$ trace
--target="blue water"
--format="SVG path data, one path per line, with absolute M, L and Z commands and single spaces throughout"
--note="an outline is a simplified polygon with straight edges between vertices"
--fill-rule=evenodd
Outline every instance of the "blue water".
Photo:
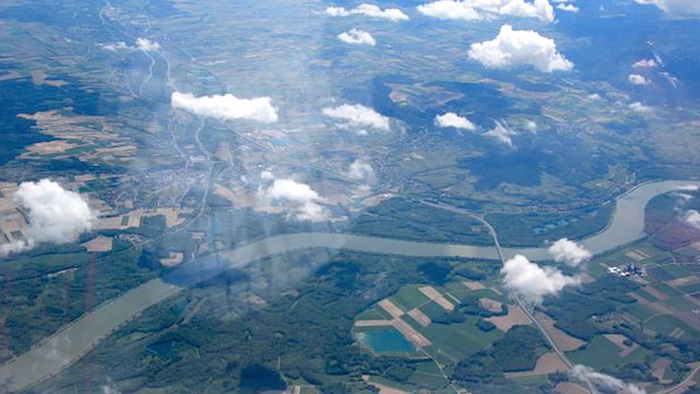
M 414 345 L 403 336 L 399 331 L 392 327 L 388 327 L 382 329 L 362 332 L 358 334 L 358 339 L 364 344 L 369 347 L 377 353 L 392 353 L 411 352 L 415 350 Z

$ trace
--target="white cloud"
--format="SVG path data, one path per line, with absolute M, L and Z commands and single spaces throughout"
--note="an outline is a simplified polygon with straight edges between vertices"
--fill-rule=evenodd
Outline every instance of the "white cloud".
M 562 11 L 575 13 L 579 12 L 580 9 L 576 6 L 572 4 L 558 4 L 556 7 L 557 9 Z
M 672 16 L 700 16 L 700 3 L 696 0 L 634 0 L 639 4 L 643 4 L 654 5 L 666 13 Z
M 588 99 L 596 101 L 602 99 L 602 96 L 601 98 L 600 94 L 595 93 L 593 94 L 589 94 L 591 95 L 587 96 Z
M 697 229 L 700 229 L 700 213 L 696 210 L 688 210 L 684 216 L 683 221 L 687 224 Z
M 21 183 L 13 198 L 16 205 L 25 212 L 28 224 L 24 234 L 24 240 L 6 244 L 0 247 L 0 254 L 6 254 L 30 249 L 37 243 L 44 242 L 58 244 L 73 242 L 83 233 L 91 230 L 96 214 L 78 193 L 63 189 L 59 184 L 48 179 L 43 179 L 37 182 L 25 182 Z
M 548 251 L 554 258 L 556 262 L 563 262 L 572 266 L 577 266 L 589 259 L 593 256 L 591 252 L 586 249 L 581 245 L 566 238 L 561 238 L 555 242 L 549 247 Z
M 536 304 L 540 304 L 545 296 L 558 294 L 566 285 L 576 285 L 580 284 L 580 278 L 576 277 L 570 277 L 563 274 L 560 271 L 550 267 L 543 267 L 531 262 L 524 255 L 518 255 L 506 261 L 500 272 L 505 275 L 504 286 L 509 289 L 516 292 L 520 296 L 528 303 Z
M 374 171 L 371 165 L 357 158 L 350 166 L 347 174 L 349 178 L 356 180 L 368 180 L 375 176 Z
M 139 50 L 146 51 L 156 51 L 160 49 L 160 45 L 156 42 L 150 40 L 146 38 L 138 38 L 136 42 L 137 47 Z
M 634 112 L 636 113 L 643 114 L 647 114 L 653 112 L 653 108 L 650 107 L 645 105 L 640 102 L 636 102 L 629 104 L 628 108 Z
M 445 20 L 491 20 L 501 16 L 511 16 L 529 18 L 536 18 L 543 22 L 548 22 L 550 23 L 554 21 L 554 10 L 548 0 L 536 0 L 532 1 L 520 0 L 441 0 L 420 5 L 416 8 L 423 15 Z
M 609 375 L 597 372 L 586 366 L 578 364 L 576 365 L 569 371 L 570 375 L 577 379 L 588 383 L 600 388 L 617 391 L 623 391 L 630 394 L 646 394 L 646 391 Z
M 507 124 L 504 122 L 495 121 L 495 127 L 482 135 L 493 138 L 502 143 L 512 147 L 513 145 L 511 137 L 517 135 L 515 131 L 509 128 Z
M 197 115 L 225 120 L 234 120 L 243 119 L 266 123 L 273 123 L 278 120 L 277 109 L 271 105 L 271 98 L 267 97 L 261 97 L 250 99 L 240 99 L 230 94 L 197 97 L 191 94 L 187 93 L 174 92 L 171 97 L 171 104 L 173 108 L 180 108 Z
M 435 121 L 436 124 L 441 127 L 453 127 L 459 129 L 463 129 L 472 131 L 476 130 L 476 126 L 472 122 L 466 118 L 458 115 L 452 112 L 449 112 L 444 114 L 436 116 Z
M 472 44 L 468 52 L 470 58 L 479 62 L 489 68 L 505 68 L 529 65 L 542 72 L 565 71 L 571 71 L 575 65 L 558 52 L 554 40 L 541 36 L 536 31 L 515 30 L 509 25 L 503 25 L 497 37 L 492 40 Z
M 536 133 L 537 131 L 538 125 L 535 121 L 529 120 L 528 119 L 525 123 L 525 127 L 527 130 L 528 131 L 532 133 Z
M 134 48 L 129 46 L 125 43 L 125 42 L 121 41 L 114 44 L 108 44 L 102 45 L 102 48 L 106 50 L 113 51 L 113 52 L 125 50 L 134 50 Z
M 409 20 L 408 16 L 398 8 L 394 8 L 382 10 L 379 6 L 371 4 L 364 3 L 351 10 L 347 10 L 342 7 L 330 7 L 326 8 L 325 13 L 331 16 L 338 16 L 343 17 L 353 15 L 364 15 L 373 18 L 385 19 L 393 21 L 402 21 Z
M 688 184 L 689 185 L 684 185 L 678 188 L 678 190 L 685 191 L 696 191 L 700 190 L 700 187 L 696 185 Z
M 642 59 L 632 64 L 633 69 L 634 68 L 654 68 L 658 66 L 657 62 L 653 59 Z
M 323 199 L 308 185 L 304 183 L 300 183 L 290 179 L 274 179 L 271 185 L 263 191 L 263 197 L 269 201 L 281 203 L 291 209 L 295 218 L 304 221 L 322 221 L 329 219 L 329 211 L 322 205 Z
M 160 49 L 160 45 L 156 42 L 150 40 L 146 38 L 137 38 L 135 47 L 129 46 L 125 42 L 121 41 L 114 44 L 107 44 L 102 46 L 103 49 L 111 51 L 132 51 L 137 50 L 146 51 L 156 51 Z
M 350 126 L 368 127 L 378 130 L 387 131 L 390 129 L 389 118 L 382 115 L 370 108 L 357 104 L 353 105 L 345 104 L 338 107 L 332 108 L 323 108 L 322 113 L 326 116 L 332 118 L 346 121 Z
M 362 44 L 366 45 L 375 46 L 376 45 L 376 41 L 373 36 L 369 33 L 365 31 L 357 29 L 351 29 L 350 31 L 341 33 L 336 36 L 341 41 L 350 44 Z
M 629 82 L 633 84 L 634 85 L 646 85 L 650 83 L 644 76 L 636 74 L 630 74 L 628 77 Z

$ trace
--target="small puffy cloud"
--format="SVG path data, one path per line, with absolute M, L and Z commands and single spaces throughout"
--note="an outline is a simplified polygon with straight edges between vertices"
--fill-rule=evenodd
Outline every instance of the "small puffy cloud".
M 554 21 L 554 10 L 548 0 L 535 0 L 531 2 L 524 0 L 439 0 L 437 1 L 419 5 L 416 9 L 423 15 L 445 20 L 464 20 L 468 21 L 477 20 L 491 20 L 501 16 L 511 16 L 527 18 L 536 18 L 543 22 L 550 23 Z
M 606 374 L 596 372 L 592 369 L 586 366 L 578 364 L 573 367 L 569 372 L 571 376 L 579 380 L 593 385 L 599 388 L 618 392 L 620 391 L 631 394 L 647 394 L 646 391 L 631 384 Z
M 277 109 L 271 105 L 271 98 L 267 97 L 261 97 L 250 99 L 240 99 L 230 94 L 197 97 L 191 94 L 187 93 L 174 92 L 171 97 L 171 104 L 173 108 L 180 108 L 197 115 L 225 120 L 249 120 L 266 123 L 273 123 L 278 120 Z
M 376 46 L 376 41 L 373 36 L 369 33 L 365 31 L 358 29 L 351 29 L 350 31 L 341 33 L 336 36 L 341 41 L 350 44 L 362 44 L 372 46 Z
M 642 59 L 632 64 L 633 69 L 634 68 L 655 68 L 659 65 L 658 64 L 654 59 Z
M 156 51 L 160 49 L 160 45 L 156 42 L 150 40 L 146 38 L 138 38 L 136 42 L 137 47 L 139 50 L 146 51 Z
M 44 242 L 58 244 L 73 242 L 83 233 L 91 230 L 96 214 L 89 206 L 86 200 L 78 193 L 64 189 L 57 183 L 48 179 L 43 179 L 37 182 L 25 182 L 21 183 L 13 198 L 16 205 L 25 212 L 28 224 L 24 236 L 24 240 L 2 245 L 0 249 L 0 254 L 4 255 L 30 249 L 37 243 Z
M 333 108 L 323 108 L 322 113 L 326 116 L 335 119 L 346 121 L 349 126 L 367 127 L 382 131 L 386 131 L 390 130 L 389 118 L 382 115 L 370 108 L 357 104 L 353 105 L 346 104 Z
M 672 16 L 700 16 L 700 3 L 696 0 L 635 0 L 637 4 L 654 5 L 666 13 Z
M 114 44 L 108 44 L 102 45 L 102 48 L 106 50 L 115 52 L 119 51 L 134 50 L 134 48 L 129 46 L 125 43 L 125 42 L 121 41 Z
M 466 118 L 458 115 L 452 112 L 449 112 L 444 114 L 435 116 L 435 124 L 441 127 L 453 127 L 458 129 L 462 129 L 472 131 L 476 130 L 476 126 L 472 122 Z
M 588 99 L 596 101 L 602 99 L 602 96 L 601 98 L 600 94 L 595 93 L 587 96 Z
M 517 135 L 515 131 L 508 127 L 508 125 L 504 122 L 495 121 L 495 127 L 489 131 L 483 134 L 484 136 L 496 139 L 498 141 L 504 144 L 512 147 L 513 145 L 512 138 L 510 137 Z
M 506 261 L 500 272 L 504 275 L 504 286 L 510 290 L 514 291 L 527 302 L 533 304 L 540 304 L 545 296 L 558 294 L 566 285 L 576 285 L 580 284 L 580 278 L 576 277 L 570 277 L 563 274 L 560 271 L 550 267 L 541 267 L 535 263 L 530 262 L 524 255 L 518 255 Z
M 579 244 L 566 238 L 561 238 L 555 242 L 549 247 L 548 251 L 552 255 L 556 262 L 563 262 L 572 266 L 577 266 L 589 259 L 593 256 L 592 253 Z
M 652 112 L 653 112 L 653 108 L 650 107 L 645 105 L 640 102 L 635 102 L 628 105 L 628 108 L 634 112 L 640 114 L 648 114 Z
M 683 217 L 683 221 L 690 226 L 696 228 L 696 229 L 700 229 L 700 213 L 696 210 L 688 210 Z
M 634 85 L 647 85 L 650 83 L 644 76 L 637 74 L 630 74 L 628 77 L 629 82 L 633 84 Z
M 532 133 L 536 133 L 537 131 L 538 125 L 535 121 L 529 120 L 527 120 L 524 125 L 526 130 Z
M 369 180 L 370 178 L 374 177 L 374 171 L 371 165 L 359 159 L 357 159 L 350 165 L 347 173 L 348 177 L 354 180 L 363 181 Z
M 686 191 L 696 191 L 700 190 L 700 186 L 689 184 L 688 185 L 684 185 L 678 188 L 677 190 Z
M 522 30 L 515 30 L 509 25 L 503 25 L 498 35 L 495 39 L 472 44 L 468 52 L 468 56 L 489 68 L 507 68 L 529 65 L 542 72 L 565 71 L 571 71 L 575 65 L 558 52 L 554 40 L 541 36 L 536 31 Z
M 325 11 L 326 15 L 344 17 L 352 15 L 364 15 L 372 18 L 385 19 L 392 21 L 404 21 L 409 20 L 408 16 L 398 8 L 394 8 L 382 10 L 379 6 L 371 4 L 364 3 L 351 10 L 347 10 L 343 7 L 327 7 Z
M 113 51 L 130 51 L 139 50 L 147 52 L 150 51 L 156 51 L 160 49 L 160 45 L 156 42 L 150 40 L 146 38 L 137 38 L 135 47 L 129 46 L 125 42 L 121 41 L 114 44 L 103 45 L 102 48 L 106 50 Z
M 318 221 L 327 220 L 329 216 L 328 210 L 322 205 L 323 199 L 309 185 L 289 179 L 274 179 L 271 185 L 263 190 L 263 196 L 266 200 L 280 203 L 287 206 L 293 211 L 293 215 L 296 219 L 304 221 Z
M 572 4 L 559 4 L 555 7 L 559 10 L 567 12 L 575 13 L 579 12 L 580 9 L 576 6 Z

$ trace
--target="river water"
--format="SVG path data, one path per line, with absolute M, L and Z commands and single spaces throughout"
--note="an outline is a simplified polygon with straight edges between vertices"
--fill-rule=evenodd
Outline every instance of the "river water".
M 122 325 L 149 307 L 157 304 L 196 283 L 214 276 L 227 269 L 241 268 L 255 261 L 271 256 L 311 248 L 325 248 L 416 257 L 452 257 L 490 259 L 499 259 L 495 247 L 425 243 L 334 233 L 297 233 L 270 237 L 238 247 L 219 256 L 207 257 L 185 265 L 166 277 L 152 280 L 130 290 L 61 328 L 57 333 L 36 345 L 29 351 L 9 361 L 0 367 L 0 387 L 5 392 L 19 391 L 56 374 L 85 355 L 102 340 Z M 700 187 L 700 181 L 661 181 L 644 184 L 630 191 L 616 200 L 616 207 L 612 221 L 605 231 L 579 241 L 593 253 L 598 254 L 639 239 L 643 236 L 645 207 L 653 197 L 689 186 Z M 551 258 L 545 247 L 527 248 L 502 248 L 505 259 L 521 253 L 532 260 L 546 260 Z

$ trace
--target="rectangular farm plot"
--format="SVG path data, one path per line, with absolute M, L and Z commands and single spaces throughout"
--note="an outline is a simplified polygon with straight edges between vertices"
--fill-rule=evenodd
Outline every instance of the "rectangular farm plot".
M 397 318 L 403 315 L 404 311 L 395 304 L 389 299 L 384 299 L 378 303 L 379 306 L 392 316 L 392 318 Z
M 644 359 L 650 352 L 644 348 L 640 347 L 633 351 L 625 357 L 620 356 L 619 347 L 615 344 L 603 336 L 596 336 L 585 349 L 567 353 L 569 357 L 574 363 L 587 365 L 593 368 L 600 368 L 609 367 L 617 365 L 640 361 Z
M 430 302 L 422 306 L 420 309 L 422 312 L 432 319 L 436 317 L 444 315 L 446 313 L 444 309 L 435 302 L 434 301 L 430 301 Z
M 408 312 L 408 315 L 421 325 L 422 327 L 426 327 L 431 324 L 431 319 L 424 313 L 419 309 L 413 309 Z
M 451 312 L 455 310 L 454 304 L 447 299 L 440 293 L 431 286 L 426 286 L 424 287 L 420 287 L 418 290 L 427 297 L 435 302 L 442 307 L 447 311 Z
M 508 314 L 504 316 L 494 316 L 484 319 L 494 324 L 500 330 L 504 332 L 508 331 L 511 328 L 516 325 L 524 325 L 531 324 L 530 320 L 525 313 L 521 310 L 519 306 L 511 305 L 509 308 Z
M 505 376 L 510 379 L 544 375 L 557 372 L 564 372 L 568 371 L 568 367 L 559 357 L 555 352 L 549 352 L 544 354 L 537 360 L 535 368 L 531 371 L 515 372 L 506 373 Z
M 405 286 L 397 291 L 397 293 L 391 296 L 390 299 L 394 304 L 402 308 L 403 310 L 408 311 L 412 309 L 417 308 L 426 303 L 430 301 L 430 298 L 425 296 L 420 290 L 419 292 L 419 286 Z
M 691 294 L 700 293 L 700 282 L 695 282 L 697 283 L 688 284 L 678 287 L 678 289 L 687 294 Z
M 626 313 L 630 315 L 640 322 L 645 320 L 658 313 L 649 307 L 638 302 L 628 305 L 624 305 L 623 309 Z
M 663 335 L 671 336 L 679 328 L 687 332 L 695 332 L 698 330 L 694 330 L 685 323 L 681 321 L 672 315 L 668 314 L 669 315 L 661 315 L 652 317 L 645 323 L 645 327 Z

